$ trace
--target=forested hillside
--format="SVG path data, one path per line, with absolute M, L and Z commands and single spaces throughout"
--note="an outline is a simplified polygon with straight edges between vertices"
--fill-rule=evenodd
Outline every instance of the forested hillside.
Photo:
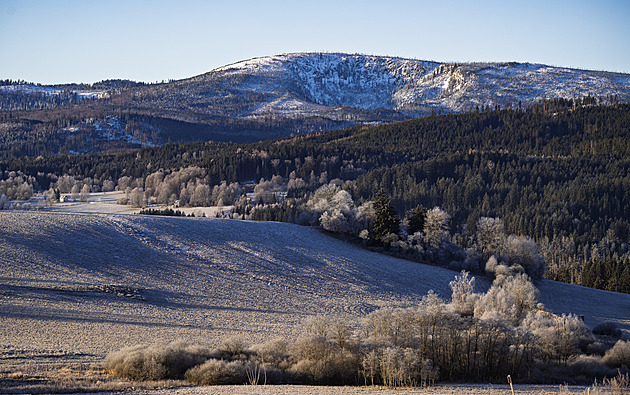
M 630 104 L 602 105 L 600 100 L 589 97 L 583 99 L 544 101 L 526 110 L 481 109 L 467 114 L 435 116 L 375 127 L 358 126 L 353 128 L 244 145 L 221 143 L 168 144 L 162 147 L 124 153 L 30 158 L 11 158 L 1 162 L 0 195 L 25 183 L 37 190 L 59 188 L 66 192 L 86 185 L 92 191 L 116 187 L 141 192 L 139 204 L 178 202 L 183 205 L 236 204 L 245 191 L 244 182 L 256 181 L 255 203 L 266 203 L 268 207 L 259 206 L 254 218 L 299 221 L 298 200 L 304 203 L 315 190 L 330 183 L 349 192 L 357 204 L 373 199 L 381 188 L 387 193 L 400 217 L 418 205 L 429 208 L 438 206 L 450 215 L 450 226 L 459 244 L 465 248 L 472 243 L 480 217 L 501 218 L 506 232 L 533 238 L 547 261 L 548 278 L 615 291 L 630 292 L 630 255 L 628 248 L 630 227 Z M 280 203 L 279 195 L 289 197 Z
M 570 69 L 530 63 L 444 63 L 391 57 L 336 53 L 295 53 L 251 59 L 222 67 L 187 79 L 150 84 L 121 80 L 108 80 L 90 84 L 71 84 L 47 86 L 22 81 L 0 80 L 0 160 L 17 156 L 44 156 L 121 151 L 178 142 L 206 141 L 246 143 L 360 125 L 377 125 L 436 114 L 464 113 L 478 110 L 506 108 L 529 108 L 544 99 L 587 97 L 589 102 L 597 98 L 598 103 L 616 104 L 630 100 L 630 74 Z

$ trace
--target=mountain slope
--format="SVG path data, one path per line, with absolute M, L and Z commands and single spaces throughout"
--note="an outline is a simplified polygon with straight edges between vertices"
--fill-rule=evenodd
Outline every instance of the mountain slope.
M 480 107 L 528 106 L 543 99 L 584 97 L 589 96 L 617 102 L 630 101 L 630 75 L 610 72 L 579 70 L 524 63 L 445 63 L 389 57 L 332 53 L 296 53 L 246 60 L 191 78 L 159 84 L 103 83 L 92 86 L 26 87 L 0 86 L 0 111 L 29 110 L 10 115 L 10 120 L 0 124 L 0 131 L 12 145 L 1 149 L 36 156 L 44 153 L 40 147 L 45 144 L 52 153 L 89 152 L 162 144 L 170 140 L 176 142 L 204 140 L 248 142 L 362 124 L 385 123 L 438 113 L 454 113 L 472 111 Z M 47 135 L 32 142 L 37 133 Z
M 298 117 L 317 115 L 337 120 L 345 120 L 352 117 L 347 113 L 339 113 L 338 107 L 346 107 L 357 111 L 390 110 L 412 117 L 426 115 L 432 111 L 455 112 L 469 111 L 478 106 L 528 105 L 543 99 L 581 97 L 589 95 L 600 97 L 618 95 L 621 100 L 630 100 L 630 75 L 624 74 L 559 68 L 536 64 L 508 63 L 485 63 L 451 64 L 389 57 L 345 54 L 299 53 L 253 59 L 226 66 L 200 76 L 148 89 L 164 92 L 166 97 L 179 94 L 182 110 L 187 97 L 192 98 L 196 106 L 215 103 L 217 97 L 245 99 L 245 104 L 237 110 L 237 117 L 255 117 L 264 115 Z M 216 113 L 217 107 L 208 108 L 208 113 Z

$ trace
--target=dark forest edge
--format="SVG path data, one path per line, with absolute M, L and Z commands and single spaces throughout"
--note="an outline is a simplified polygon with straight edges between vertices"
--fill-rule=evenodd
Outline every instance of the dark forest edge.
M 581 99 L 544 101 L 527 109 L 482 109 L 468 114 L 435 116 L 375 127 L 364 126 L 249 144 L 207 143 L 172 144 L 125 153 L 8 158 L 0 163 L 0 208 L 10 206 L 10 200 L 26 199 L 35 193 L 45 193 L 51 204 L 62 194 L 84 195 L 114 189 L 127 192 L 127 203 L 137 206 L 234 206 L 224 214 L 231 218 L 284 221 L 320 226 L 327 230 L 349 234 L 366 243 L 422 254 L 422 259 L 453 268 L 484 272 L 490 256 L 496 255 L 499 265 L 506 256 L 504 243 L 492 254 L 485 252 L 479 241 L 481 224 L 495 221 L 502 234 L 534 241 L 547 266 L 546 278 L 618 292 L 630 292 L 630 253 L 628 248 L 630 199 L 630 104 L 608 104 L 615 100 Z M 418 207 L 435 208 L 445 214 L 444 245 L 458 247 L 432 249 L 425 232 L 408 232 L 410 214 Z M 381 189 L 390 199 L 400 227 L 390 236 L 374 236 L 368 207 Z M 480 252 L 476 267 L 466 252 L 472 249 Z M 353 228 L 357 221 L 365 221 L 362 229 Z M 355 217 L 361 207 L 364 217 L 360 220 Z

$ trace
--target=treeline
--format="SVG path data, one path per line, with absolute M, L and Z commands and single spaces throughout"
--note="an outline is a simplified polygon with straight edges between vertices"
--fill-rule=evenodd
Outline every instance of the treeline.
M 535 240 L 547 262 L 547 276 L 552 279 L 617 291 L 627 291 L 624 283 L 607 281 L 609 277 L 626 278 L 628 269 L 630 220 L 630 104 L 616 104 L 615 98 L 602 99 L 589 98 L 545 101 L 527 109 L 487 110 L 459 115 L 436 116 L 375 127 L 364 126 L 249 144 L 202 143 L 170 144 L 129 153 L 32 158 L 14 157 L 0 162 L 0 171 L 18 170 L 37 178 L 42 190 L 48 189 L 61 175 L 69 175 L 79 181 L 87 177 L 97 186 L 126 177 L 133 179 L 137 188 L 143 188 L 146 201 L 171 202 L 184 196 L 184 205 L 217 204 L 213 188 L 238 183 L 235 194 L 244 194 L 244 182 L 254 182 L 267 192 L 256 197 L 256 210 L 243 204 L 237 206 L 238 214 L 254 219 L 287 220 L 307 222 L 296 206 L 307 201 L 318 188 L 334 180 L 359 205 L 374 199 L 376 192 L 383 188 L 400 217 L 419 204 L 429 208 L 438 206 L 450 215 L 450 226 L 459 237 L 458 244 L 464 248 L 473 245 L 479 218 L 501 218 L 507 234 L 525 235 Z M 201 168 L 196 178 L 174 183 L 178 171 Z M 236 203 L 241 198 L 233 193 L 225 196 L 224 202 Z M 148 180 L 159 181 L 157 189 L 145 185 Z M 289 199 L 303 199 L 297 205 Z
M 142 215 L 151 215 L 166 216 L 185 217 L 187 216 L 184 211 L 169 209 L 170 208 L 162 209 L 155 209 L 147 208 L 149 209 L 144 209 L 140 210 L 139 214 Z M 195 215 L 191 214 L 188 216 L 192 217 Z
M 45 88 L 27 85 L 20 85 L 16 90 L 0 89 L 0 111 L 22 111 L 31 110 L 52 109 L 60 107 L 75 104 L 85 99 L 79 96 L 76 92 L 61 90 L 54 90 L 54 92 L 48 92 L 44 90 Z M 23 90 L 33 89 L 33 91 L 23 91 Z
M 601 334 L 596 337 L 579 317 L 553 314 L 537 301 L 538 291 L 526 275 L 498 276 L 486 293 L 474 293 L 474 279 L 464 272 L 451 282 L 452 298 L 447 302 L 430 291 L 417 306 L 406 308 L 382 308 L 371 313 L 357 323 L 337 317 L 317 316 L 304 321 L 301 335 L 293 341 L 271 339 L 266 343 L 250 346 L 238 339 L 229 339 L 216 349 L 182 343 L 133 347 L 110 353 L 105 360 L 105 369 L 116 375 L 137 380 L 185 379 L 199 385 L 252 384 L 384 385 L 394 387 L 429 386 L 438 381 L 503 382 L 508 375 L 520 383 L 572 383 L 591 384 L 596 380 L 617 375 L 627 380 L 630 342 L 616 339 L 616 326 L 608 324 L 593 331 Z

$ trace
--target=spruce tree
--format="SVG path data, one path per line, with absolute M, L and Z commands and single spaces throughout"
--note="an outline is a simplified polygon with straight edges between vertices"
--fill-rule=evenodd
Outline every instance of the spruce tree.
M 383 241 L 387 235 L 391 233 L 398 234 L 399 230 L 399 222 L 397 214 L 392 205 L 390 199 L 382 189 L 376 194 L 374 203 L 375 219 L 373 229 L 373 238 L 379 241 Z
M 423 230 L 426 218 L 426 210 L 422 205 L 418 205 L 417 207 L 411 210 L 407 214 L 407 219 L 408 225 L 407 232 L 410 236 L 417 232 L 421 232 Z

